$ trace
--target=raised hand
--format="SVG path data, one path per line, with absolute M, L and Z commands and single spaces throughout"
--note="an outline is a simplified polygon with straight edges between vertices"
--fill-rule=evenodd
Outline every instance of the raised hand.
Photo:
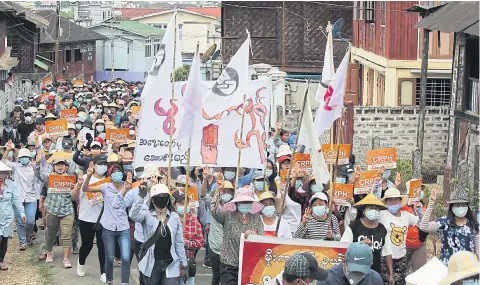
M 91 161 L 88 168 L 87 173 L 88 177 L 89 176 L 93 175 L 94 171 L 94 167 L 95 169 L 93 161 Z
M 126 181 L 125 183 L 125 187 L 127 190 L 131 190 L 132 188 L 132 172 L 128 172 L 127 175 Z
M 400 172 L 397 172 L 395 180 L 395 186 L 397 189 L 400 185 L 402 181 Z
M 83 177 L 84 173 L 81 169 L 78 174 L 77 184 L 78 183 L 80 185 L 82 185 L 84 181 Z
M 281 121 L 277 121 L 276 125 L 276 129 L 278 130 L 282 129 L 283 125 L 283 122 Z
M 433 201 L 436 201 L 437 198 L 440 192 L 441 192 L 440 189 L 439 189 L 435 187 L 436 188 L 433 188 L 430 195 L 430 199 Z
M 42 156 L 41 155 L 40 150 L 36 155 L 36 159 L 35 161 L 36 165 L 40 164 Z
M 204 180 L 207 179 L 208 179 L 209 173 L 208 175 L 208 170 L 209 170 L 208 166 L 203 166 L 202 168 L 203 170 L 202 175 Z
M 306 208 L 305 212 L 302 218 L 302 223 L 305 224 L 309 221 L 308 220 L 312 213 L 312 209 L 310 208 Z

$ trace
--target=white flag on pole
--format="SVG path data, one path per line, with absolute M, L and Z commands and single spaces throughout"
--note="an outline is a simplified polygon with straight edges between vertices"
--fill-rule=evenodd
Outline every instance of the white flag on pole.
M 319 136 L 317 132 L 314 127 L 312 114 L 311 109 L 310 99 L 307 97 L 304 111 L 299 134 L 298 141 L 298 145 L 305 145 L 305 153 L 309 153 L 312 167 L 312 171 L 318 184 L 326 184 L 330 179 L 330 174 L 323 155 L 321 151 L 321 146 L 319 140 Z
M 176 11 L 174 11 L 161 42 L 160 46 L 156 48 L 154 44 L 152 47 L 152 53 L 157 49 L 152 65 L 148 71 L 148 75 L 142 95 L 142 98 L 150 93 L 154 94 L 156 92 L 149 92 L 152 90 L 158 90 L 158 86 L 166 82 L 170 82 L 170 76 L 172 72 L 174 56 L 175 56 L 175 70 L 183 65 L 181 53 L 181 46 L 182 46 L 177 29 L 175 29 L 176 23 Z M 174 49 L 174 37 L 176 37 L 176 46 Z
M 225 68 L 222 73 L 203 100 L 203 107 L 207 115 L 212 116 L 221 112 L 233 106 L 238 106 L 243 103 L 243 97 L 247 94 L 248 90 L 249 75 L 248 74 L 250 47 L 250 35 L 247 30 L 247 38 Z
M 335 74 L 334 70 L 333 53 L 333 43 L 331 32 L 331 27 L 330 29 L 327 38 L 327 42 L 324 55 L 324 63 L 322 71 L 322 77 L 321 79 L 323 84 L 329 85 L 333 79 Z
M 181 122 L 177 135 L 177 140 L 188 139 L 188 143 L 181 144 L 184 145 L 189 146 L 195 129 L 202 129 L 202 91 L 203 89 L 201 85 L 201 69 L 200 58 L 198 54 L 196 54 L 191 67 L 186 89 L 182 104 L 185 111 L 182 119 L 178 120 Z
M 341 116 L 344 101 L 345 85 L 346 75 L 348 67 L 349 56 L 350 50 L 348 50 L 343 59 L 333 79 L 323 97 L 320 102 L 320 105 L 317 111 L 314 123 L 317 133 L 321 134 L 326 130 L 330 128 L 334 121 Z

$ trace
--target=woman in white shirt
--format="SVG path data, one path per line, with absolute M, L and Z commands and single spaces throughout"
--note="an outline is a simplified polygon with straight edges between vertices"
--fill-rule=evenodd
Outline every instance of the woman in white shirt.
M 264 230 L 265 236 L 270 236 L 288 238 L 292 238 L 292 235 L 288 223 L 282 218 L 277 217 L 275 214 L 281 212 L 281 199 L 275 197 L 269 192 L 263 192 L 259 197 L 259 202 L 263 204 L 264 206 L 261 217 L 264 226 Z M 276 230 L 278 224 L 278 234 Z
M 380 211 L 380 215 L 378 221 L 384 225 L 387 231 L 387 237 L 386 242 L 390 244 L 392 253 L 393 268 L 395 285 L 401 285 L 405 284 L 405 278 L 407 273 L 406 246 L 406 239 L 408 226 L 413 225 L 418 225 L 419 217 L 405 211 L 400 211 L 401 208 L 407 204 L 408 196 L 406 195 L 401 195 L 399 190 L 395 188 L 391 188 L 386 191 L 382 201 L 386 206 L 388 210 L 384 210 Z M 389 272 L 386 261 L 382 259 L 382 278 L 387 285 L 389 281 Z

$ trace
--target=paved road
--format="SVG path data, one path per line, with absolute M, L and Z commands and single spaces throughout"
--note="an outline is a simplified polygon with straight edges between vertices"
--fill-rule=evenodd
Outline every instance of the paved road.
M 100 281 L 100 272 L 96 245 L 91 252 L 86 261 L 85 267 L 86 275 L 85 277 L 78 277 L 76 273 L 76 268 L 78 255 L 72 255 L 70 260 L 73 267 L 70 269 L 63 269 L 63 248 L 58 246 L 54 247 L 54 261 L 51 270 L 53 275 L 54 285 L 87 285 L 102 284 Z M 195 280 L 195 285 L 210 285 L 212 276 L 211 270 L 202 266 L 205 253 L 205 249 L 203 248 L 197 253 L 197 274 Z M 130 284 L 138 285 L 138 270 L 136 258 L 134 257 L 132 261 L 131 267 Z M 120 267 L 114 267 L 114 284 L 120 284 Z M 40 243 L 43 241 L 44 231 L 40 231 L 37 235 L 36 243 Z M 79 244 L 80 247 L 81 242 Z

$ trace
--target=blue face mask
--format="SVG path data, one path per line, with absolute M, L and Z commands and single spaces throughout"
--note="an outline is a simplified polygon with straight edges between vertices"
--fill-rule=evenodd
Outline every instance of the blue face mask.
M 11 150 L 8 154 L 8 158 L 11 159 L 13 158 L 13 153 Z
M 387 208 L 389 212 L 393 214 L 397 213 L 400 209 L 401 208 L 401 204 L 394 204 L 392 205 L 387 205 Z
M 231 171 L 225 171 L 224 174 L 225 179 L 228 180 L 233 180 L 231 179 L 235 178 L 235 172 Z
M 311 191 L 314 193 L 321 192 L 323 189 L 324 188 L 320 185 L 311 185 Z
M 112 173 L 111 176 L 113 182 L 118 183 L 122 181 L 123 177 L 123 173 L 119 172 L 114 172 L 116 173 Z
M 33 151 L 31 151 L 30 156 L 32 158 L 34 158 L 36 155 L 37 154 L 35 150 Z
M 347 182 L 345 177 L 337 177 L 335 181 L 336 181 L 336 184 L 345 184 Z
M 183 216 L 185 213 L 184 209 L 185 211 L 183 204 L 182 206 L 178 206 L 176 209 L 177 213 L 181 216 Z M 190 208 L 187 204 L 187 215 L 190 211 Z
M 382 175 L 382 179 L 388 179 L 391 175 L 391 171 L 390 169 L 386 169 L 383 173 Z
M 259 191 L 263 191 L 266 189 L 264 188 L 265 184 L 264 181 L 254 181 L 255 190 Z
M 479 281 L 477 280 L 464 280 L 466 281 L 462 281 L 462 285 L 478 285 L 479 283 Z
M 272 217 L 274 215 L 275 211 L 275 206 L 265 206 L 262 211 L 263 214 L 267 217 Z
M 19 161 L 22 165 L 26 165 L 30 162 L 30 158 L 28 157 L 21 157 L 20 156 Z
M 230 194 L 226 193 L 224 195 L 223 193 L 220 197 L 223 202 L 228 202 L 234 197 Z
M 323 216 L 326 212 L 326 207 L 324 206 L 314 206 L 312 209 L 314 215 L 318 217 L 319 217 Z
M 269 177 L 273 174 L 273 170 L 271 169 L 267 169 L 265 172 L 266 177 L 269 178 L 271 178 Z
M 377 210 L 371 209 L 365 211 L 364 214 L 367 219 L 371 221 L 377 221 L 380 214 L 381 213 Z
M 95 165 L 95 170 L 98 175 L 104 175 L 106 173 L 107 169 L 107 165 Z
M 247 214 L 252 208 L 252 204 L 250 203 L 248 204 L 237 204 L 237 208 L 239 212 L 243 214 Z
M 136 172 L 136 178 L 140 178 L 143 174 L 143 172 Z
M 423 199 L 425 194 L 424 191 L 421 191 L 420 196 L 419 195 L 420 199 Z
M 129 165 L 124 165 L 123 167 L 125 172 L 126 169 L 127 170 L 132 170 L 133 168 L 133 167 L 130 163 Z
M 295 188 L 298 189 L 302 186 L 302 181 L 300 180 L 296 180 L 295 183 Z

